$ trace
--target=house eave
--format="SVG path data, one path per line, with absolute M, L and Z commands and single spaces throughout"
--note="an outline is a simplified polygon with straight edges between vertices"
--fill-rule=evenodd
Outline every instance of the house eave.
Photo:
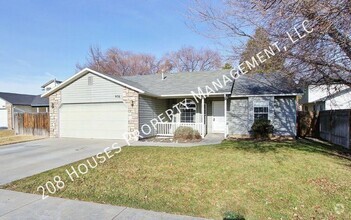
M 302 93 L 289 93 L 285 94 L 284 93 L 280 94 L 263 94 L 247 95 L 232 95 L 229 97 L 235 98 L 250 97 L 263 96 L 267 96 L 265 97 L 270 96 L 300 96 L 304 94 Z
M 170 94 L 168 95 L 160 95 L 161 98 L 184 98 L 193 97 L 197 95 L 195 94 Z M 224 97 L 222 96 L 231 94 L 230 92 L 226 92 L 224 93 L 213 93 L 206 95 L 208 94 L 204 94 L 205 99 L 207 97 Z

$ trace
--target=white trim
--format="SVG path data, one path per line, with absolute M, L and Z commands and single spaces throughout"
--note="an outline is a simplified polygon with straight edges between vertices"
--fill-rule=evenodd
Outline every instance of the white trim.
M 205 121 L 204 108 L 205 104 L 204 106 L 204 98 L 202 98 L 201 101 L 201 110 L 202 114 L 201 112 L 202 116 L 202 135 L 201 133 L 203 139 L 205 135 Z
M 302 93 L 291 93 L 287 94 L 265 94 L 249 95 L 232 95 L 231 97 L 235 98 L 236 97 L 250 97 L 265 96 L 296 96 L 304 94 Z
M 144 91 L 131 86 L 127 84 L 110 77 L 106 75 L 90 69 L 89 68 L 85 68 L 71 77 L 66 80 L 51 90 L 41 95 L 41 97 L 47 97 L 52 94 L 65 87 L 76 80 L 89 73 L 91 73 L 106 79 L 121 85 L 127 87 L 140 93 L 145 93 Z
M 253 115 L 253 121 L 255 121 L 255 108 L 261 108 L 259 107 L 266 108 L 267 106 L 267 117 L 268 121 L 270 118 L 270 114 L 269 111 L 270 113 L 269 101 L 264 101 L 262 102 L 253 102 L 253 106 L 252 111 L 253 109 L 252 115 L 253 113 L 252 117 Z M 271 123 L 273 123 L 272 121 Z
M 225 122 L 224 138 L 227 138 L 228 131 L 227 130 L 227 98 L 228 97 L 224 96 L 224 122 L 225 120 L 224 124 Z
M 179 96 L 180 97 L 189 96 L 193 97 L 193 94 L 173 94 L 171 95 L 161 95 L 161 97 L 175 97 Z M 231 94 L 231 92 L 228 92 L 224 93 L 212 93 L 208 95 L 208 97 L 212 95 L 220 95 Z M 206 94 L 204 94 L 204 95 L 206 99 Z

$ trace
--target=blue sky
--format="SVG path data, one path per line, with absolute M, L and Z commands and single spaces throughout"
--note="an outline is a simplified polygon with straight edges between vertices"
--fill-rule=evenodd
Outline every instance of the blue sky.
M 66 0 L 53 1 L 37 0 L 16 0 L 10 1 L 0 0 L 0 91 L 35 94 L 41 94 L 40 86 L 54 77 L 61 80 L 68 79 L 75 71 L 75 66 L 77 62 L 83 63 L 90 45 L 99 45 L 103 50 L 113 46 L 126 50 L 149 53 L 153 54 L 159 57 L 171 50 L 176 50 L 183 46 L 191 45 L 198 48 L 205 47 L 215 48 L 214 42 L 199 35 L 188 28 L 185 23 L 186 19 L 184 15 L 186 7 L 187 0 L 179 0 L 175 1 L 167 0 Z

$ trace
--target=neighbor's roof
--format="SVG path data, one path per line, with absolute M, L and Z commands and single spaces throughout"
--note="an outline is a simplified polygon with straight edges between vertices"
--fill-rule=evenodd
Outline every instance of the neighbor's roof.
M 232 87 L 232 83 L 229 82 L 224 85 L 223 80 L 223 75 L 227 75 L 231 79 L 228 71 L 221 70 L 219 71 L 193 72 L 171 73 L 164 74 L 164 79 L 162 79 L 162 74 L 141 75 L 120 77 L 114 76 L 110 76 L 132 86 L 141 89 L 150 95 L 161 96 L 191 95 L 192 91 L 198 94 L 198 87 L 205 93 L 206 90 L 205 87 L 208 86 L 213 89 L 215 93 L 223 94 L 224 93 L 230 94 Z M 216 90 L 211 82 L 222 83 L 220 84 L 224 87 L 218 86 Z
M 232 93 L 232 96 L 245 96 L 266 95 L 293 95 L 302 94 L 302 90 L 298 88 L 297 84 L 285 77 L 280 74 L 274 73 L 268 74 L 250 74 L 242 75 L 237 79 L 235 81 Z
M 50 84 L 54 82 L 58 83 L 59 84 L 63 82 L 55 79 L 53 79 L 47 82 L 43 85 L 42 84 L 41 88 L 44 88 Z
M 49 100 L 48 98 L 44 98 L 40 96 L 42 95 L 38 95 L 36 96 L 35 96 L 31 104 L 32 107 L 45 107 L 49 106 Z
M 44 106 L 42 107 L 49 106 L 49 102 L 47 98 L 41 98 L 39 94 L 39 96 L 34 95 L 22 94 L 12 93 L 8 93 L 0 92 L 0 98 L 14 105 L 23 105 L 28 106 L 39 107 Z

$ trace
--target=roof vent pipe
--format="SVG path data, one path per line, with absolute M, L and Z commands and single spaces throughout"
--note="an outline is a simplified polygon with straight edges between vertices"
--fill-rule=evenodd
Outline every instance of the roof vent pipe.
M 164 71 L 163 70 L 161 71 L 162 75 L 162 80 L 164 80 Z

